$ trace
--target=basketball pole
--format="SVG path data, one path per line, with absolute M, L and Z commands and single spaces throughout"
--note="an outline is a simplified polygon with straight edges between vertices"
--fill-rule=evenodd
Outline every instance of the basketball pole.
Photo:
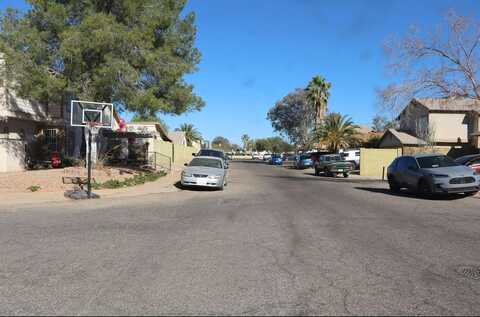
M 88 152 L 87 171 L 88 174 L 87 179 L 87 191 L 88 199 L 91 199 L 91 176 L 92 164 L 91 160 L 92 144 L 92 135 L 91 126 L 89 126 L 88 129 L 89 130 L 88 137 L 88 146 L 89 150 Z

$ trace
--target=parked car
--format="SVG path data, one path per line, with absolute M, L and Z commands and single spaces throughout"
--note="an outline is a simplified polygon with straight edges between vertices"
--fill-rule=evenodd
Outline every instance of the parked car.
M 268 161 L 272 158 L 272 154 L 268 153 L 263 154 L 263 158 L 262 156 L 263 161 Z
M 224 165 L 225 165 L 227 169 L 229 165 L 229 158 L 227 154 L 222 150 L 214 149 L 201 149 L 195 156 L 215 157 L 220 158 L 224 161 Z
M 269 164 L 272 165 L 283 165 L 283 160 L 281 156 L 282 155 L 274 154 L 271 157 L 270 161 L 269 159 Z
M 252 154 L 252 159 L 255 160 L 259 160 L 263 159 L 263 155 L 259 153 L 255 152 L 253 153 Z
M 358 149 L 347 149 L 349 150 L 344 150 L 341 154 L 344 160 L 350 162 L 352 162 L 355 166 L 356 169 L 358 169 L 360 165 L 360 150 Z
M 296 164 L 296 168 L 299 169 L 304 169 L 313 167 L 313 161 L 311 157 L 311 154 L 301 154 L 298 158 Z
M 333 154 L 332 152 L 326 151 L 316 151 L 318 152 L 313 152 L 309 153 L 313 162 L 313 165 L 320 160 L 320 156 L 324 155 Z
M 283 166 L 290 168 L 296 168 L 298 159 L 299 156 L 295 155 L 289 155 L 283 159 Z
M 227 171 L 222 158 L 210 156 L 196 156 L 189 164 L 185 164 L 186 167 L 181 174 L 181 185 L 186 187 L 191 186 L 210 187 L 217 188 L 221 190 L 227 185 Z
M 350 174 L 354 169 L 354 164 L 350 162 L 343 160 L 342 156 L 338 154 L 331 154 L 327 155 L 323 155 L 319 156 L 319 160 L 314 163 L 315 175 L 318 176 L 323 173 L 326 176 L 334 176 L 343 175 L 346 179 Z
M 400 157 L 394 160 L 387 170 L 387 176 L 390 188 L 392 192 L 397 192 L 404 188 L 422 194 L 447 193 L 457 193 L 474 194 L 478 192 L 480 184 L 480 178 L 472 168 L 457 163 L 445 155 L 435 154 L 419 154 L 417 155 Z
M 480 154 L 473 154 L 475 155 L 471 155 L 463 156 L 461 157 L 456 159 L 455 162 L 459 164 L 471 167 L 472 169 L 476 171 L 476 173 L 480 175 Z

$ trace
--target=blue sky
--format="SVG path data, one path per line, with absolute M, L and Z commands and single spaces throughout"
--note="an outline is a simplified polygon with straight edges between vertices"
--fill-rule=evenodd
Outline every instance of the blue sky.
M 211 0 L 190 0 L 186 10 L 196 12 L 198 32 L 197 46 L 202 53 L 202 60 L 197 73 L 188 76 L 187 80 L 195 85 L 196 93 L 203 97 L 207 106 L 200 112 L 177 116 L 163 116 L 170 128 L 176 128 L 183 122 L 193 123 L 208 140 L 220 135 L 240 144 L 240 136 L 245 133 L 255 138 L 272 136 L 274 133 L 266 116 L 267 111 L 275 102 L 296 88 L 305 87 L 310 79 L 319 73 L 332 83 L 329 110 L 349 114 L 358 124 L 368 124 L 377 111 L 375 90 L 384 86 L 391 80 L 385 74 L 385 59 L 382 48 L 383 43 L 391 36 L 402 36 L 412 24 L 430 28 L 443 22 L 446 11 L 452 9 L 467 15 L 476 14 L 475 18 L 480 18 L 480 0 L 364 0 Z M 20 0 L 0 0 L 0 9 L 10 6 L 24 9 L 26 4 Z

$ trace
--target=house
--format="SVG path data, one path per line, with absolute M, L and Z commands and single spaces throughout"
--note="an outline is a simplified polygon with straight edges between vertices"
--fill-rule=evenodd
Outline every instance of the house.
M 184 146 L 188 146 L 188 143 L 184 132 L 182 131 L 170 131 L 168 135 L 169 135 L 169 137 L 172 141 L 172 143 L 177 144 L 183 145 Z
M 21 98 L 11 89 L 7 85 L 5 79 L 0 79 L 0 172 L 19 171 L 24 170 L 26 165 L 26 160 L 33 155 L 45 155 L 52 151 L 61 151 L 63 147 L 64 122 L 63 117 L 63 108 L 59 105 L 46 105 Z M 0 70 L 2 70 L 5 62 L 2 54 L 0 54 Z
M 399 127 L 399 131 L 404 132 L 439 146 L 466 146 L 470 145 L 478 149 L 480 145 L 478 136 L 480 105 L 480 101 L 468 98 L 452 97 L 454 98 L 414 98 L 410 102 L 397 118 Z
M 398 131 L 394 129 L 388 129 L 383 135 L 379 143 L 379 148 L 396 148 L 411 147 L 426 146 L 427 142 L 418 138 L 407 133 Z

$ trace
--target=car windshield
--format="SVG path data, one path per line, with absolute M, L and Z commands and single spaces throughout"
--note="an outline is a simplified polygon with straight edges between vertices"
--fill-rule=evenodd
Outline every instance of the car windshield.
M 421 157 L 417 158 L 418 163 L 421 168 L 435 168 L 446 167 L 456 166 L 460 165 L 449 158 L 450 157 L 444 156 L 430 156 L 426 157 Z
M 221 151 L 209 150 L 201 150 L 198 155 L 199 156 L 211 156 L 215 157 L 224 158 L 224 153 L 220 152 Z
M 311 157 L 311 155 L 309 154 L 304 154 L 306 155 L 301 155 L 301 159 L 303 160 L 312 158 Z
M 222 168 L 222 164 L 221 161 L 215 159 L 199 158 L 195 158 L 190 162 L 189 166 L 197 166 L 206 167 L 217 168 L 221 169 Z

